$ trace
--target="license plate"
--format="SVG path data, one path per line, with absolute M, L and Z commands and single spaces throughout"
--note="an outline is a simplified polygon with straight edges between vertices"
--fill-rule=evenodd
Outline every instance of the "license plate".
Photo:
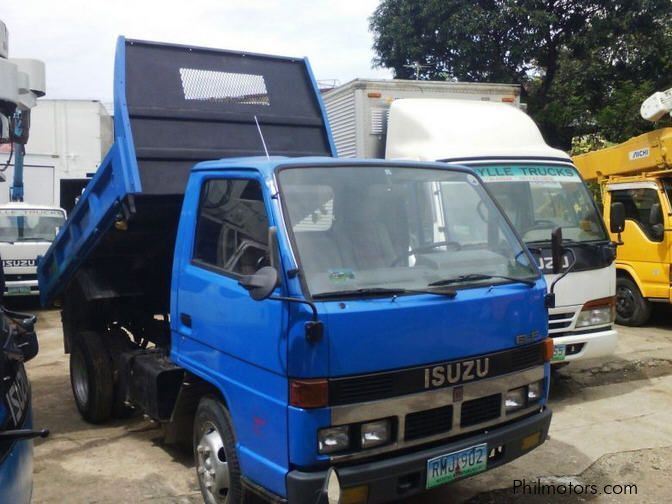
M 22 364 L 20 364 L 13 382 L 5 394 L 4 400 L 5 404 L 11 415 L 14 427 L 20 427 L 24 418 L 28 404 L 29 398 L 29 387 L 25 369 Z
M 487 443 L 466 448 L 466 449 L 432 458 L 427 461 L 427 477 L 426 488 L 428 489 L 483 472 L 487 467 Z
M 7 294 L 10 295 L 30 295 L 31 291 L 30 287 L 24 286 L 20 286 L 22 287 L 8 287 L 7 290 Z
M 552 357 L 552 361 L 561 361 L 565 360 L 566 354 L 566 345 L 562 344 L 558 344 L 554 346 L 554 352 Z

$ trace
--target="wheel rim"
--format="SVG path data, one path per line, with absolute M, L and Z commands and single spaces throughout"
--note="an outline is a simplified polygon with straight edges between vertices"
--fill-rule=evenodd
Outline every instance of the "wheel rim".
M 82 354 L 77 351 L 72 353 L 71 365 L 72 385 L 75 398 L 81 406 L 85 407 L 88 403 L 89 391 L 88 373 L 86 367 Z
M 207 501 L 214 503 L 227 503 L 230 484 L 229 468 L 227 461 L 222 437 L 215 425 L 211 422 L 206 422 L 203 427 L 201 437 L 196 448 L 197 456 L 197 472 L 200 483 L 206 494 Z
M 628 288 L 620 285 L 617 289 L 617 305 L 616 303 L 617 314 L 624 319 L 628 319 L 633 316 L 636 308 L 636 301 L 634 293 Z

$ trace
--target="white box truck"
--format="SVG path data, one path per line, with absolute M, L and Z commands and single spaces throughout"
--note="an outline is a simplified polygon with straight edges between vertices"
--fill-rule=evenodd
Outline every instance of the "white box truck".
M 559 365 L 574 360 L 605 356 L 614 352 L 618 335 L 613 326 L 615 315 L 615 249 L 591 195 L 566 153 L 548 146 L 533 120 L 520 109 L 518 87 L 495 84 L 471 84 L 459 83 L 462 95 L 452 92 L 457 83 L 418 83 L 414 92 L 412 87 L 415 81 L 354 81 L 325 94 L 324 98 L 339 155 L 427 161 L 441 161 L 469 166 L 480 175 L 536 259 L 550 287 L 559 277 L 551 256 L 551 232 L 559 226 L 564 233 L 563 245 L 566 251 L 559 269 L 565 280 L 557 285 L 555 307 L 549 310 L 549 335 L 554 338 L 555 348 L 554 363 Z M 454 227 L 450 221 L 439 225 L 446 243 L 453 243 L 467 230 Z M 445 201 L 444 215 L 452 215 L 468 207 L 467 201 Z M 430 94 L 427 89 L 436 93 L 444 86 L 444 97 Z M 488 216 L 472 215 L 475 224 Z M 514 99 L 509 99 L 505 91 L 508 86 Z
M 520 86 L 511 84 L 470 83 L 436 81 L 356 79 L 326 92 L 323 97 L 339 157 L 376 158 L 384 158 L 388 115 L 390 106 L 395 100 L 403 98 L 436 98 L 504 102 L 520 107 Z

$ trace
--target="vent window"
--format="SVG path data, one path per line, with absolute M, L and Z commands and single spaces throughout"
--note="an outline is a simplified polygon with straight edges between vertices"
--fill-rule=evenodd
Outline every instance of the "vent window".
M 194 100 L 210 102 L 270 106 L 270 102 L 265 81 L 263 75 L 225 72 L 187 68 L 180 68 L 180 75 L 185 100 Z

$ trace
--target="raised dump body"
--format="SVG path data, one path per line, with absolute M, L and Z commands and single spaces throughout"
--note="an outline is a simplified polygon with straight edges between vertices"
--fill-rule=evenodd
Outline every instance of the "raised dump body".
M 102 299 L 126 295 L 143 296 L 161 312 L 167 311 L 171 261 L 177 222 L 186 181 L 192 165 L 203 160 L 264 154 L 264 146 L 255 121 L 256 117 L 269 153 L 275 156 L 333 156 L 335 150 L 318 90 L 307 59 L 279 57 L 132 40 L 119 37 L 115 61 L 114 110 L 115 142 L 73 211 L 66 225 L 42 260 L 39 271 L 42 303 L 50 303 L 70 283 L 75 271 L 84 276 L 95 267 L 98 273 L 87 284 L 96 283 L 86 294 Z

